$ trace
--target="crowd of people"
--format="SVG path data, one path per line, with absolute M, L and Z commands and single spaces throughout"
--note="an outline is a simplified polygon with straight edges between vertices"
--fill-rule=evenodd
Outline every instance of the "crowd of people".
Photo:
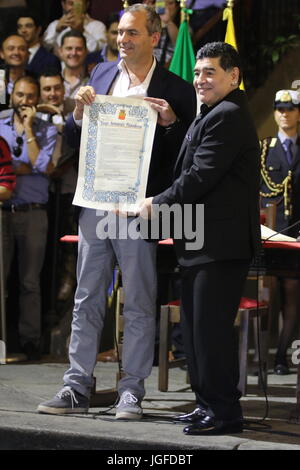
M 64 135 L 64 128 L 68 115 L 73 111 L 75 104 L 74 98 L 80 87 L 87 84 L 92 71 L 98 63 L 116 62 L 120 59 L 117 43 L 118 25 L 121 11 L 112 12 L 104 22 L 91 18 L 88 12 L 89 2 L 83 1 L 80 12 L 75 0 L 61 0 L 62 15 L 44 28 L 42 18 L 33 10 L 25 9 L 25 2 L 11 6 L 16 16 L 10 34 L 3 39 L 0 48 L 1 66 L 5 74 L 6 105 L 2 105 L 1 120 L 1 135 L 7 137 L 17 178 L 17 186 L 12 198 L 4 207 L 5 219 L 18 219 L 21 215 L 8 215 L 8 205 L 23 205 L 23 211 L 28 210 L 28 204 L 44 204 L 38 209 L 48 213 L 49 227 L 44 229 L 44 240 L 40 247 L 39 263 L 34 269 L 33 277 L 29 276 L 28 286 L 23 285 L 27 276 L 20 276 L 20 291 L 30 298 L 29 288 L 34 294 L 36 308 L 27 313 L 28 309 L 21 294 L 19 330 L 24 317 L 26 322 L 27 334 L 20 334 L 21 349 L 32 359 L 40 355 L 41 313 L 41 301 L 40 276 L 44 258 L 48 267 L 46 272 L 53 280 L 52 269 L 59 279 L 55 283 L 57 301 L 65 301 L 73 293 L 76 283 L 75 269 L 76 263 L 75 249 L 71 246 L 58 244 L 59 235 L 66 233 L 76 233 L 77 229 L 72 202 L 77 180 L 78 149 L 69 148 Z M 165 0 L 165 6 L 160 13 L 160 18 L 162 27 L 159 40 L 153 49 L 153 53 L 158 63 L 164 67 L 168 67 L 174 50 L 180 22 L 180 2 L 176 0 Z M 40 120 L 46 128 L 52 129 L 55 142 L 54 148 L 49 144 L 48 152 L 45 156 L 45 168 L 35 169 L 34 179 L 30 173 L 30 152 L 35 151 L 40 162 L 39 150 L 45 152 L 46 139 L 41 142 L 35 128 Z M 10 241 L 11 248 L 6 251 L 6 277 L 9 273 L 10 262 L 13 258 L 13 238 L 18 246 L 17 238 L 6 233 L 4 238 Z M 40 177 L 43 195 L 32 190 L 29 195 L 23 181 L 28 181 L 28 186 L 38 183 Z M 31 114 L 32 126 L 27 137 L 23 115 Z M 57 256 L 53 256 L 53 243 L 58 245 L 60 270 L 52 263 L 57 260 Z M 49 301 L 48 293 L 54 289 L 46 285 L 44 290 L 45 304 Z M 27 88 L 35 87 L 37 87 L 33 100 Z M 20 86 L 24 90 L 18 103 L 16 104 Z M 10 126 L 12 119 L 18 121 L 18 127 Z M 145 0 L 144 4 L 150 4 L 155 9 L 155 1 L 150 2 Z M 19 273 L 24 264 L 20 256 Z M 40 212 L 35 208 L 35 218 Z M 39 317 L 39 328 L 35 321 Z M 44 220 L 43 227 L 48 224 Z M 31 81 L 25 80 L 31 76 Z M 33 243 L 35 249 L 38 244 Z M 28 256 L 32 257 L 30 250 Z
M 57 275 L 55 299 L 62 302 L 75 292 L 72 328 L 69 350 L 70 368 L 64 373 L 64 386 L 53 399 L 39 405 L 38 412 L 55 414 L 86 412 L 89 406 L 95 364 L 106 311 L 107 292 L 116 260 L 120 266 L 125 294 L 124 316 L 125 320 L 122 363 L 124 375 L 118 383 L 119 400 L 116 410 L 116 419 L 141 419 L 144 381 L 150 375 L 154 357 L 157 288 L 156 241 L 121 239 L 108 240 L 95 236 L 99 216 L 94 209 L 81 208 L 77 223 L 72 202 L 77 180 L 80 136 L 84 105 L 93 104 L 96 94 L 145 98 L 158 114 L 145 200 L 141 209 L 142 217 L 151 217 L 160 204 L 192 205 L 194 217 L 198 203 L 205 205 L 204 247 L 197 250 L 186 250 L 186 239 L 175 240 L 175 249 L 181 269 L 182 334 L 192 387 L 196 397 L 196 408 L 191 414 L 178 416 L 178 420 L 186 424 L 185 434 L 216 434 L 242 431 L 242 411 L 239 403 L 237 346 L 234 331 L 234 321 L 250 263 L 260 246 L 259 203 L 264 207 L 272 197 L 277 206 L 277 229 L 281 230 L 300 218 L 297 195 L 299 148 L 297 128 L 300 110 L 300 97 L 295 91 L 281 90 L 274 99 L 274 115 L 279 129 L 277 139 L 267 139 L 260 147 L 244 93 L 239 88 L 243 76 L 239 54 L 230 46 L 219 41 L 202 44 L 201 27 L 209 17 L 219 13 L 225 2 L 209 2 L 198 10 L 197 1 L 188 2 L 188 7 L 197 11 L 191 24 L 195 47 L 201 46 L 196 56 L 194 87 L 167 70 L 173 54 L 180 23 L 180 1 L 166 0 L 164 8 L 157 12 L 154 1 L 147 0 L 129 7 L 123 12 L 112 12 L 104 23 L 91 17 L 87 12 L 88 2 L 83 2 L 79 12 L 74 0 L 62 0 L 63 14 L 43 31 L 41 19 L 29 9 L 16 18 L 15 30 L 2 41 L 0 53 L 6 80 L 6 102 L 0 114 L 0 200 L 2 204 L 4 271 L 7 280 L 16 248 L 20 290 L 18 331 L 21 348 L 30 360 L 41 358 L 42 319 L 41 274 L 45 259 L 53 259 L 61 267 L 51 266 Z M 284 324 L 275 361 L 275 373 L 288 374 L 287 351 L 296 328 L 299 305 L 299 279 L 281 279 Z M 59 258 L 51 256 L 60 234 L 79 233 L 78 258 L 70 245 L 61 246 Z M 196 115 L 196 94 L 201 102 L 200 114 Z M 123 224 L 133 223 L 134 216 L 124 218 Z M 260 169 L 264 177 L 260 184 Z
M 55 278 L 55 302 L 63 302 L 72 296 L 76 283 L 76 250 L 70 245 L 60 245 L 59 236 L 68 233 L 77 233 L 77 224 L 72 203 L 77 179 L 78 149 L 72 149 L 66 141 L 64 129 L 68 115 L 73 111 L 75 104 L 74 98 L 79 88 L 87 83 L 95 63 L 118 60 L 116 41 L 119 12 L 112 13 L 108 18 L 106 24 L 90 18 L 84 10 L 81 14 L 84 18 L 83 23 L 76 22 L 73 1 L 62 0 L 63 15 L 43 32 L 41 18 L 32 11 L 23 9 L 21 16 L 16 16 L 14 29 L 1 43 L 0 55 L 5 77 L 6 103 L 2 103 L 0 117 L 1 153 L 1 200 L 5 202 L 3 206 L 3 230 L 4 272 L 7 281 L 16 251 L 19 277 L 19 306 L 18 337 L 21 349 L 30 360 L 39 358 L 42 351 L 42 293 L 48 303 L 53 286 L 49 286 L 49 279 Z M 41 272 L 47 265 L 45 286 L 41 285 Z M 59 267 L 55 266 L 53 257 L 54 245 L 60 254 L 54 258 Z

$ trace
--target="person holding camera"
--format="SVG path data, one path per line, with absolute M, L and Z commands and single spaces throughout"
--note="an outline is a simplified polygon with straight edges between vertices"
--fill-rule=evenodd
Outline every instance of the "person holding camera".
M 16 244 L 18 251 L 18 265 L 20 289 L 19 302 L 20 307 L 19 326 L 19 337 L 22 350 L 31 361 L 40 358 L 41 320 L 40 276 L 43 263 L 47 233 L 47 219 L 46 206 L 48 199 L 48 178 L 46 173 L 49 162 L 55 146 L 57 132 L 55 127 L 42 120 L 36 118 L 36 108 L 39 98 L 39 86 L 35 79 L 29 76 L 25 76 L 16 80 L 12 93 L 12 109 L 10 114 L 5 111 L 5 117 L 0 118 L 0 133 L 8 143 L 12 155 L 13 165 L 16 175 L 16 187 L 11 198 L 3 204 L 4 228 L 3 238 L 4 254 L 4 270 L 7 278 Z
M 101 50 L 106 43 L 106 28 L 103 23 L 90 17 L 87 12 L 89 2 L 82 0 L 62 0 L 61 3 L 63 11 L 63 15 L 58 19 L 50 23 L 44 34 L 44 44 L 46 48 L 53 49 L 56 54 L 58 54 L 58 49 L 61 45 L 61 40 L 64 34 L 70 30 L 77 30 L 84 34 L 87 42 L 87 48 L 89 52 Z

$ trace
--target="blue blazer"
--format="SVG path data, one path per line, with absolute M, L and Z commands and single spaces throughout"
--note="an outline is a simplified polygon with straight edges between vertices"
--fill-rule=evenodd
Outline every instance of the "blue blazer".
M 40 47 L 34 56 L 31 62 L 27 64 L 26 68 L 26 72 L 37 77 L 47 68 L 52 68 L 56 69 L 60 74 L 61 70 L 61 65 L 60 61 L 57 56 L 56 56 L 50 52 L 41 45 Z
M 157 124 L 151 158 L 146 195 L 151 196 L 157 194 L 167 188 L 171 182 L 174 165 L 182 142 L 189 126 L 195 117 L 196 111 L 196 95 L 193 86 L 174 74 L 157 64 L 148 88 L 148 97 L 164 98 L 170 105 L 176 114 L 178 121 L 169 131 Z M 116 62 L 107 62 L 99 64 L 94 68 L 88 85 L 92 85 L 97 94 L 107 95 L 119 71 Z M 79 146 L 80 131 L 75 124 L 72 115 L 67 122 L 66 128 L 69 138 L 69 143 L 74 146 L 74 142 Z

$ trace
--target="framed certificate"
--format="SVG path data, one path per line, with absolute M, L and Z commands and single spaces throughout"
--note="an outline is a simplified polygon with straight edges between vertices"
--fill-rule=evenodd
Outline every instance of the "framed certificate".
M 124 98 L 102 95 L 97 95 L 93 104 L 84 108 L 84 112 L 80 150 L 79 171 L 77 185 L 73 203 L 83 207 L 107 210 L 119 209 L 125 211 L 134 211 L 145 196 L 153 142 L 157 119 L 157 113 L 150 107 L 149 103 L 141 98 Z

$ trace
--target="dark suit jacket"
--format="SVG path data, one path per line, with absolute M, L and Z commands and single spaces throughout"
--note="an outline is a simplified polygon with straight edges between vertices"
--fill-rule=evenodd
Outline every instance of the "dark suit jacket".
M 284 218 L 284 203 L 282 194 L 276 197 L 268 198 L 261 198 L 261 206 L 265 207 L 268 202 L 276 202 L 277 206 L 276 215 L 276 230 L 279 231 L 292 224 L 300 219 L 300 140 L 299 136 L 297 141 L 298 149 L 291 166 L 288 164 L 285 153 L 279 138 L 277 138 L 275 145 L 270 147 L 266 158 L 266 168 L 271 179 L 275 183 L 281 183 L 288 174 L 288 170 L 292 170 L 292 216 L 288 218 Z M 299 236 L 300 225 L 298 225 L 283 234 L 295 237 Z M 261 191 L 265 193 L 269 193 L 269 190 L 262 181 Z M 267 139 L 271 142 L 271 139 Z
M 206 113 L 198 115 L 188 131 L 175 166 L 175 180 L 172 186 L 153 199 L 153 204 L 172 203 L 189 204 L 204 204 L 204 245 L 201 250 L 185 250 L 185 239 L 175 241 L 175 246 L 180 264 L 184 266 L 190 266 L 223 259 L 242 259 L 249 258 L 256 252 L 260 245 L 259 196 L 259 144 L 244 92 L 235 90 L 210 109 L 206 107 Z
M 165 189 L 171 184 L 174 165 L 184 136 L 196 113 L 196 96 L 192 85 L 191 85 L 176 75 L 168 71 L 157 64 L 150 82 L 147 93 L 149 97 L 162 98 L 169 102 L 179 120 L 169 131 L 162 127 L 157 125 L 154 139 L 146 195 L 152 195 L 157 194 Z M 107 95 L 118 73 L 117 62 L 105 62 L 97 65 L 94 69 L 90 78 L 89 85 L 93 86 L 97 94 Z M 80 133 L 72 118 L 68 120 L 66 127 L 68 134 L 70 144 L 74 146 L 79 144 Z
M 61 65 L 60 61 L 57 57 L 42 46 L 40 47 L 34 56 L 31 62 L 27 64 L 26 68 L 26 72 L 37 77 L 47 68 L 52 68 L 57 69 L 58 73 L 62 72 L 61 71 Z

